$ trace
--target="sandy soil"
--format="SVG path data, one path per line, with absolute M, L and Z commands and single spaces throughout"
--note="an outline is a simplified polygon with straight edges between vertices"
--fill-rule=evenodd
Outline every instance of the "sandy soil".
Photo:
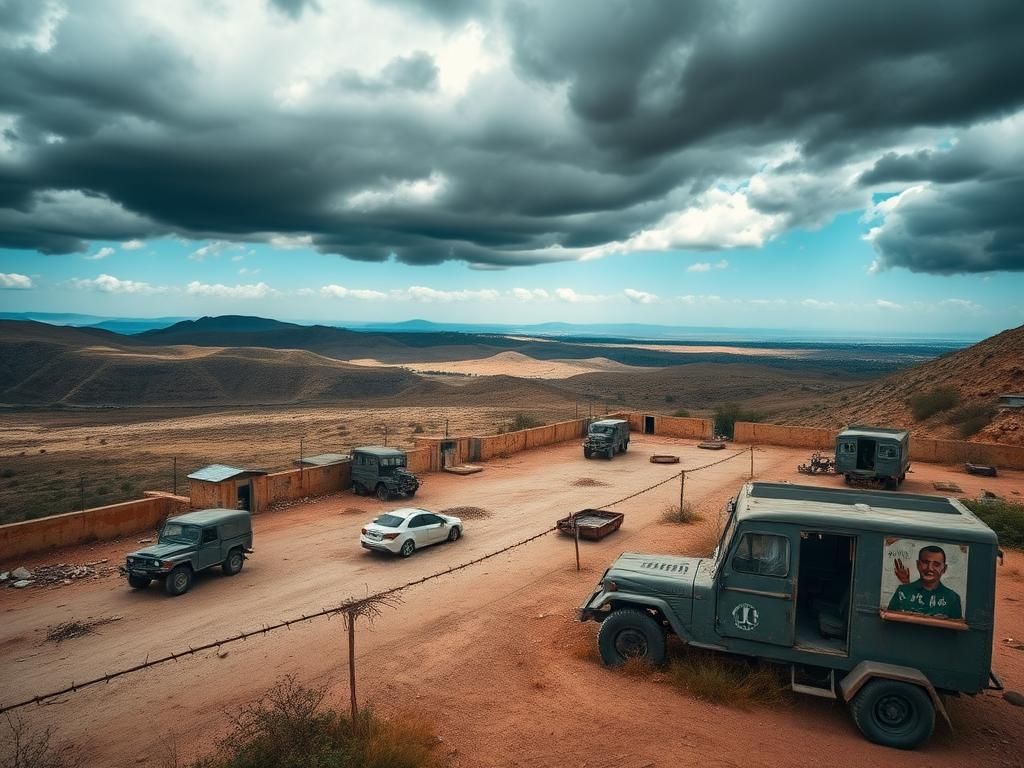
M 421 373 L 441 372 L 445 373 L 477 376 L 510 375 L 522 378 L 551 379 L 562 379 L 581 374 L 597 372 L 632 373 L 651 371 L 656 368 L 627 365 L 602 357 L 573 360 L 539 360 L 517 352 L 503 352 L 486 358 L 466 360 L 401 363 L 385 363 L 373 358 L 353 359 L 349 363 L 370 367 L 401 367 Z
M 583 571 L 576 573 L 571 542 L 553 534 L 493 559 L 405 592 L 403 603 L 358 635 L 359 696 L 387 714 L 414 709 L 433 713 L 453 766 L 629 766 L 820 766 L 823 754 L 836 766 L 890 766 L 908 758 L 862 740 L 843 706 L 799 697 L 783 708 L 740 710 L 691 699 L 667 685 L 636 680 L 579 657 L 579 648 L 594 642 L 597 626 L 575 624 L 574 613 L 610 561 L 623 550 L 684 552 L 713 533 L 722 506 L 750 471 L 744 456 L 687 478 L 687 496 L 705 517 L 699 525 L 673 526 L 658 522 L 663 507 L 677 499 L 675 482 L 620 505 L 627 519 L 619 534 L 582 547 Z M 484 473 L 466 477 L 428 475 L 417 504 L 436 509 L 469 504 L 491 510 L 492 517 L 469 522 L 462 542 L 425 549 L 406 561 L 364 552 L 357 545 L 358 528 L 386 505 L 344 494 L 256 517 L 255 552 L 240 576 L 202 575 L 189 595 L 171 600 L 155 589 L 134 593 L 116 576 L 50 589 L 0 591 L 0 676 L 4 703 L 130 665 L 143 659 L 307 612 L 452 566 L 542 530 L 567 511 L 603 504 L 673 474 L 679 467 L 649 464 L 650 453 L 676 452 L 690 468 L 720 457 L 682 441 L 637 435 L 629 453 L 609 463 L 584 462 L 574 442 L 487 463 Z M 77 743 L 91 766 L 161 765 L 169 736 L 187 756 L 201 752 L 226 726 L 225 714 L 290 672 L 306 683 L 328 685 L 335 704 L 348 700 L 341 622 L 320 620 L 229 647 L 225 658 L 208 652 L 21 711 L 30 724 L 55 726 L 61 738 Z M 1024 713 L 992 693 L 949 703 L 957 734 L 939 727 L 928 747 L 908 759 L 932 766 L 1022 766 L 1019 742 Z M 1002 642 L 1007 637 L 1024 638 L 1024 555 L 1011 551 L 999 572 L 994 665 L 1010 688 L 1024 689 L 1024 653 Z M 934 479 L 956 480 L 966 493 L 1024 491 L 1024 473 L 1007 473 L 998 479 L 970 477 L 935 466 L 916 465 L 905 489 L 931 493 Z M 793 469 L 807 451 L 758 448 L 754 459 L 758 479 L 804 481 Z M 56 646 L 43 641 L 47 627 L 69 618 L 125 617 L 86 636 Z M 116 558 L 136 545 L 134 539 L 55 553 L 49 563 Z M 608 487 L 577 487 L 574 480 L 599 477 Z M 811 478 L 814 483 L 836 484 L 837 478 Z
M 583 343 L 569 340 L 575 346 L 606 348 L 629 348 L 685 354 L 728 354 L 755 357 L 771 357 L 800 358 L 813 355 L 822 351 L 817 349 L 800 349 L 757 347 L 666 344 L 656 344 L 635 342 L 629 343 Z M 559 340 L 548 338 L 521 336 L 506 336 L 513 340 L 545 343 Z

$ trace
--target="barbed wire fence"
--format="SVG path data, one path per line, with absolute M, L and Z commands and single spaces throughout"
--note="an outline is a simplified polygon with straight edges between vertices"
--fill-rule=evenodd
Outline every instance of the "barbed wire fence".
M 380 606 L 395 607 L 400 603 L 399 596 L 407 590 L 468 568 L 544 537 L 558 530 L 557 524 L 533 535 L 471 560 L 357 599 L 350 599 L 318 611 L 239 632 L 233 635 L 153 658 L 147 657 L 143 662 L 109 673 L 71 684 L 63 688 L 4 705 L 0 705 L 0 715 L 18 709 L 44 702 L 151 668 L 208 651 L 219 650 L 225 646 L 283 629 L 290 630 L 292 626 L 323 618 L 344 615 L 352 644 L 356 616 L 377 615 Z M 678 479 L 685 481 L 685 475 L 708 469 L 749 453 L 753 467 L 753 446 L 721 459 L 698 467 L 684 469 L 652 485 L 596 508 L 605 509 L 638 497 Z

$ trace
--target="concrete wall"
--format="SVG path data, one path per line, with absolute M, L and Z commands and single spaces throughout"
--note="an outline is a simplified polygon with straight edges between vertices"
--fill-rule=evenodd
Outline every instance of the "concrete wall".
M 913 435 L 910 439 L 911 460 L 925 463 L 960 464 L 967 462 L 990 465 L 1007 469 L 1024 469 L 1024 447 L 989 443 L 936 439 Z M 840 430 L 792 426 L 736 422 L 734 439 L 737 443 L 774 445 L 834 451 L 836 436 Z
M 109 540 L 123 535 L 155 530 L 164 518 L 187 511 L 189 507 L 189 498 L 154 492 L 143 499 L 0 526 L 0 556 L 5 560 L 51 549 L 99 540 Z
M 713 421 L 709 419 L 655 415 L 655 434 L 681 438 L 707 440 L 712 438 L 714 434 L 714 428 Z
M 544 426 L 495 435 L 476 438 L 479 442 L 479 460 L 484 461 L 492 458 L 508 456 L 521 451 L 574 439 L 582 439 L 588 424 L 588 419 L 575 419 Z

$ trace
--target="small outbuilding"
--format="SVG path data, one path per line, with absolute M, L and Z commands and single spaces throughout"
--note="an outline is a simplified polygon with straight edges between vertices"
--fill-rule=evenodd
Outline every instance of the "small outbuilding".
M 241 509 L 253 512 L 258 509 L 253 479 L 267 475 L 264 470 L 238 468 L 226 465 L 214 464 L 203 468 L 188 475 L 191 504 L 194 509 L 213 508 Z

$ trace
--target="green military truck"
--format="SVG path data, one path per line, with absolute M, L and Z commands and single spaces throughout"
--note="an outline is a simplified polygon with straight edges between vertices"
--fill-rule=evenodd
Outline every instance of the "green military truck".
M 887 746 L 908 749 L 922 745 L 932 734 L 936 712 L 949 722 L 940 694 L 975 693 L 1002 686 L 991 669 L 995 600 L 996 534 L 958 501 L 939 497 L 751 482 L 729 506 L 729 515 L 714 555 L 704 558 L 624 553 L 607 570 L 579 613 L 580 619 L 601 622 L 598 643 L 603 662 L 614 666 L 633 656 L 662 664 L 666 659 L 666 637 L 670 632 L 692 646 L 763 659 L 786 666 L 793 691 L 848 702 L 856 725 L 868 739 Z
M 909 432 L 903 430 L 855 425 L 841 432 L 836 439 L 835 464 L 837 473 L 842 474 L 848 484 L 858 481 L 879 483 L 890 489 L 896 489 L 904 480 L 910 466 Z
M 119 567 L 120 573 L 127 577 L 129 585 L 135 589 L 145 589 L 154 580 L 161 581 L 166 593 L 172 596 L 184 594 L 191 587 L 195 573 L 219 565 L 225 575 L 235 575 L 241 571 L 247 554 L 252 552 L 252 529 L 250 512 L 244 510 L 206 509 L 168 518 L 161 527 L 157 543 L 127 555 L 125 565 Z
M 629 424 L 627 420 L 619 419 L 604 419 L 590 423 L 583 444 L 583 453 L 585 458 L 589 459 L 596 455 L 610 459 L 617 453 L 623 453 L 628 450 L 630 435 Z
M 379 500 L 386 501 L 395 496 L 413 497 L 420 486 L 417 477 L 407 470 L 407 458 L 404 452 L 395 448 L 376 446 L 366 446 L 353 449 L 351 466 L 353 491 L 357 495 L 375 494 Z

